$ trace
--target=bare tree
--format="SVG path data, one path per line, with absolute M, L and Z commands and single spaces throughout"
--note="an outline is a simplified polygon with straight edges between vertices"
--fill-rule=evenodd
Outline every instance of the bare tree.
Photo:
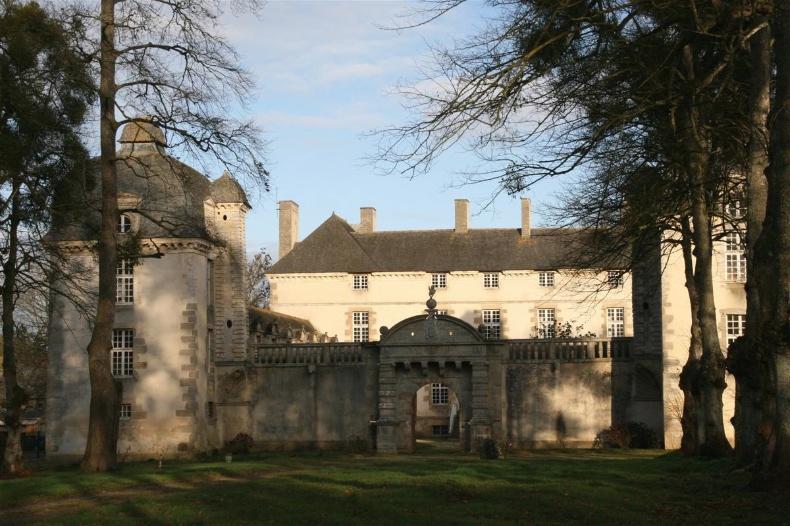
M 96 31 L 99 37 L 88 51 L 97 66 L 99 76 L 101 223 L 97 247 L 99 266 L 98 306 L 91 340 L 88 346 L 91 393 L 90 417 L 87 444 L 82 466 L 85 471 L 105 471 L 115 466 L 118 422 L 119 389 L 110 372 L 110 352 L 116 293 L 115 272 L 119 248 L 115 230 L 119 219 L 115 142 L 118 129 L 128 123 L 138 123 L 143 130 L 149 124 L 164 130 L 166 144 L 190 159 L 207 162 L 210 158 L 247 182 L 267 185 L 268 176 L 260 157 L 263 145 L 256 127 L 251 121 L 233 119 L 228 109 L 229 100 L 246 104 L 253 84 L 251 78 L 239 65 L 237 54 L 218 30 L 218 21 L 228 4 L 219 0 L 123 0 L 101 0 L 98 9 L 82 6 L 72 13 L 90 31 Z M 258 2 L 232 2 L 233 8 L 257 11 Z
M 272 264 L 272 257 L 262 248 L 248 261 L 248 280 L 247 303 L 252 306 L 259 307 L 268 307 L 270 299 L 270 290 L 268 280 L 266 275 Z
M 610 171 L 627 158 L 627 176 L 619 187 L 607 188 L 606 178 L 595 178 L 591 211 L 581 211 L 582 221 L 592 230 L 601 226 L 601 211 L 609 212 L 607 231 L 616 235 L 630 230 L 636 237 L 622 236 L 618 252 L 639 256 L 629 245 L 638 240 L 640 229 L 662 228 L 677 233 L 670 245 L 689 247 L 684 253 L 693 264 L 688 275 L 694 324 L 691 331 L 699 334 L 699 349 L 692 345 L 685 383 L 698 392 L 695 413 L 700 423 L 692 451 L 716 455 L 726 454 L 730 448 L 724 433 L 722 406 L 725 372 L 724 357 L 718 335 L 713 290 L 713 243 L 720 233 L 721 208 L 735 184 L 736 165 L 726 151 L 743 152 L 739 138 L 744 116 L 736 74 L 746 46 L 764 25 L 754 14 L 753 2 L 695 3 L 615 0 L 587 2 L 564 0 L 552 2 L 493 1 L 500 14 L 483 32 L 449 50 L 438 51 L 432 91 L 405 90 L 418 117 L 413 123 L 383 131 L 380 158 L 389 169 L 413 175 L 430 168 L 435 158 L 465 138 L 485 162 L 483 170 L 470 176 L 471 182 L 496 182 L 498 192 L 519 193 L 545 177 Z M 640 208 L 641 218 L 622 215 L 637 194 L 651 187 L 641 183 L 647 174 L 660 182 L 652 187 L 672 190 L 661 194 L 661 207 Z M 460 2 L 446 1 L 429 18 L 457 6 Z M 597 206 L 602 190 L 613 190 L 614 199 L 605 199 Z

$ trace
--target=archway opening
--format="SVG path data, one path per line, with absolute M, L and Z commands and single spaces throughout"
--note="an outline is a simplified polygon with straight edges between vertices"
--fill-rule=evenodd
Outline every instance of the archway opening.
M 424 448 L 460 448 L 461 431 L 463 419 L 462 411 L 458 396 L 449 386 L 443 383 L 433 382 L 421 387 L 416 391 L 413 402 L 412 416 L 413 420 L 412 424 L 414 444 L 415 449 Z

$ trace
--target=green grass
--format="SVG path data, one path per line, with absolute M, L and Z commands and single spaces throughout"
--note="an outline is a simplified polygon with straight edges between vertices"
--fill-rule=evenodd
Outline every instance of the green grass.
M 113 474 L 83 475 L 73 468 L 45 469 L 26 478 L 0 481 L 0 524 L 33 523 L 64 524 L 334 524 L 408 525 L 413 524 L 668 524 L 790 524 L 790 496 L 747 490 L 747 476 L 732 472 L 729 461 L 702 461 L 657 451 L 544 451 L 521 453 L 504 460 L 483 460 L 471 455 L 428 449 L 413 455 L 384 456 L 332 453 L 262 454 L 227 462 L 167 462 L 161 471 L 152 463 L 129 463 Z

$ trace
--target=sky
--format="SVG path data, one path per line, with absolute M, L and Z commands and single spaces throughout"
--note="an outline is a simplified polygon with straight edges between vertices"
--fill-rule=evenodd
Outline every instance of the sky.
M 430 172 L 412 179 L 396 174 L 387 175 L 369 159 L 375 156 L 380 138 L 370 132 L 406 123 L 415 116 L 403 107 L 404 100 L 394 89 L 400 85 L 413 85 L 425 78 L 422 72 L 431 62 L 431 47 L 451 45 L 457 39 L 473 34 L 483 26 L 487 8 L 480 2 L 471 2 L 423 27 L 403 30 L 385 29 L 408 25 L 420 3 L 377 1 L 267 1 L 259 17 L 225 15 L 222 29 L 240 54 L 242 63 L 258 81 L 253 103 L 244 110 L 252 113 L 270 144 L 265 158 L 272 177 L 270 193 L 250 192 L 253 209 L 247 220 L 248 252 L 264 248 L 277 257 L 277 200 L 293 200 L 300 205 L 300 240 L 304 238 L 334 212 L 353 224 L 359 222 L 359 207 L 376 207 L 378 230 L 400 230 L 452 228 L 454 221 L 454 198 L 469 198 L 472 211 L 472 227 L 519 227 L 520 209 L 518 197 L 502 196 L 486 207 L 496 188 L 492 185 L 461 185 L 463 172 L 479 164 L 478 158 L 461 146 L 444 155 Z M 540 224 L 541 204 L 547 203 L 556 186 L 549 182 L 529 191 L 538 215 L 532 222 Z

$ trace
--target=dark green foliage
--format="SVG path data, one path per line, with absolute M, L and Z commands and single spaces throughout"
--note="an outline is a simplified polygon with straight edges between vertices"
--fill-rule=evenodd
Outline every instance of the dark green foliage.
M 496 441 L 490 438 L 486 438 L 481 441 L 478 448 L 480 459 L 496 459 L 501 458 L 502 454 L 498 445 Z
M 593 448 L 599 448 L 636 449 L 649 449 L 658 447 L 658 439 L 655 431 L 650 428 L 642 422 L 629 422 L 625 424 L 615 424 L 606 429 L 600 431 L 596 436 Z
M 239 433 L 232 439 L 226 442 L 225 443 L 224 452 L 232 454 L 248 454 L 254 445 L 254 440 L 249 434 L 243 433 Z

